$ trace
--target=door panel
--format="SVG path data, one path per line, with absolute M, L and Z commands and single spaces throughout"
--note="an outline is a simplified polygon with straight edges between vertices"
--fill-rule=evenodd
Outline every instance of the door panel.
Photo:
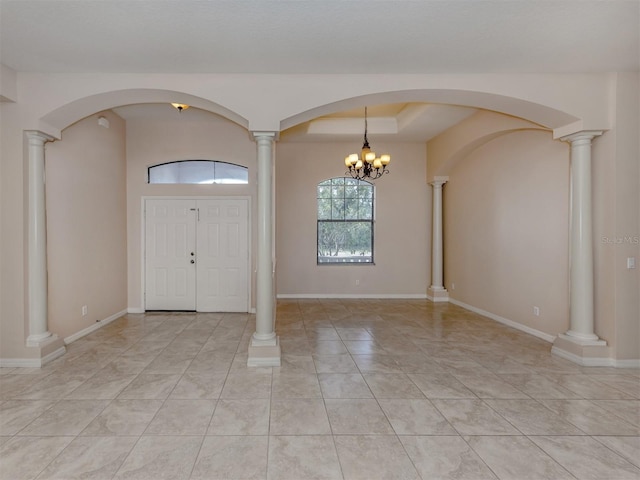
M 199 200 L 200 217 L 198 228 L 198 256 L 197 311 L 248 312 L 248 202 L 244 199 L 230 199 L 228 200 Z
M 150 310 L 196 310 L 196 267 L 191 262 L 192 258 L 191 253 L 196 251 L 196 233 L 195 214 L 196 202 L 191 200 L 146 200 L 145 205 L 145 309 Z

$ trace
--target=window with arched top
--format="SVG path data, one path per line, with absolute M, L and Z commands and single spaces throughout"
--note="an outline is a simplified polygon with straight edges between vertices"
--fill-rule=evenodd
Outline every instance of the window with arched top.
M 320 182 L 317 186 L 317 264 L 370 264 L 374 263 L 373 252 L 374 228 L 374 185 L 368 182 L 347 177 L 337 177 Z
M 226 162 L 207 160 L 185 160 L 165 163 L 152 166 L 148 168 L 148 184 L 248 184 L 248 169 L 247 167 Z

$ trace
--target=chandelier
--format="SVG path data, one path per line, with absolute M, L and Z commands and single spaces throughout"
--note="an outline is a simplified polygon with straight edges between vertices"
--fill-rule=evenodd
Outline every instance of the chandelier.
M 391 160 L 390 155 L 386 154 L 376 157 L 375 152 L 372 152 L 367 138 L 367 107 L 365 107 L 365 120 L 364 141 L 360 157 L 356 152 L 345 157 L 345 166 L 349 168 L 346 173 L 355 179 L 362 180 L 369 179 L 374 180 L 389 172 L 387 166 Z

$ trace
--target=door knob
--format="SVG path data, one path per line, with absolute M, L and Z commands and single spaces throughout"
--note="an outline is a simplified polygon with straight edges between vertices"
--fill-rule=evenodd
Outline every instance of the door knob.
M 193 264 L 195 263 L 195 260 L 193 259 L 191 259 L 190 263 Z

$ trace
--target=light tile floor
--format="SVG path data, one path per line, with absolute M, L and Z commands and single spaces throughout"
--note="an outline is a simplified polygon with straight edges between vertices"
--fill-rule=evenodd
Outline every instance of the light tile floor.
M 280 368 L 246 368 L 247 346 L 255 325 L 255 316 L 243 314 L 165 314 L 128 315 L 69 345 L 67 354 L 41 369 L 0 369 L 0 477 L 4 480 L 50 479 L 260 479 L 279 480 L 334 479 L 599 479 L 603 480 L 640 479 L 640 369 L 584 368 L 550 354 L 550 344 L 457 307 L 420 300 L 377 301 L 293 300 L 278 303 L 277 331 L 281 339 L 283 356 Z

